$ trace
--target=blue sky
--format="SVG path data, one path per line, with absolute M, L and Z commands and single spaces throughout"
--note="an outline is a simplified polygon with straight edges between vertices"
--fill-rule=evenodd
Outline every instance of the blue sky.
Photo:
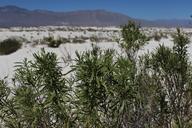
M 82 10 L 86 10 L 103 9 L 111 11 L 120 12 L 129 16 L 137 18 L 147 19 L 151 20 L 158 19 L 189 19 L 191 14 L 192 14 L 192 0 L 0 0 L 0 6 L 10 5 L 14 5 L 30 9 L 44 9 L 58 11 L 63 11 Z

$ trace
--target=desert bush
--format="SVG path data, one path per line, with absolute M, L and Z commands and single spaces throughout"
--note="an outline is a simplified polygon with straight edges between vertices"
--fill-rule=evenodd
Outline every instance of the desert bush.
M 191 68 L 191 64 L 188 57 L 187 48 L 189 43 L 189 39 L 178 29 L 176 34 L 174 36 L 174 44 L 173 48 L 169 48 L 164 46 L 159 46 L 155 52 L 148 56 L 144 63 L 146 63 L 147 67 L 145 72 L 145 76 L 148 76 L 148 81 L 146 81 L 146 85 L 150 85 L 154 90 L 151 96 L 152 100 L 151 107 L 151 117 L 154 123 L 151 127 L 168 127 L 173 128 L 178 127 L 183 128 L 192 126 L 191 122 L 192 120 L 192 116 L 188 113 L 191 113 L 191 106 L 192 108 L 191 99 L 191 79 L 192 75 Z
M 62 37 L 62 38 L 59 39 L 62 40 L 63 43 L 70 43 L 71 42 L 70 39 Z
M 129 59 L 130 59 L 134 60 L 138 51 L 142 46 L 146 44 L 147 38 L 144 33 L 143 34 L 140 30 L 140 27 L 135 24 L 135 23 L 130 21 L 127 25 L 122 26 L 121 32 L 122 36 L 122 41 L 120 42 L 119 43 L 121 47 L 126 53 Z
M 109 98 L 108 86 L 110 86 L 111 69 L 113 68 L 113 51 L 110 50 L 106 51 L 101 51 L 98 47 L 94 46 L 92 50 L 84 53 L 80 55 L 81 54 L 75 53 L 77 54 L 76 65 L 73 66 L 73 70 L 75 71 L 75 80 L 77 84 L 77 87 L 75 93 L 77 95 L 78 111 L 78 119 L 81 127 L 106 127 L 108 126 L 104 123 L 107 119 L 107 114 L 110 101 L 108 100 Z
M 56 48 L 60 46 L 61 44 L 70 42 L 70 40 L 66 38 L 63 38 L 59 37 L 58 39 L 54 39 L 54 37 L 52 36 L 48 36 L 50 37 L 45 37 L 43 40 L 43 41 L 48 42 L 48 46 L 54 48 Z
M 48 41 L 48 46 L 54 48 L 58 48 L 62 43 L 62 41 L 60 40 L 53 40 L 49 42 Z
M 66 74 L 70 76 L 69 80 L 65 78 L 65 74 L 62 73 L 62 68 L 58 65 L 57 56 L 53 53 L 48 53 L 43 50 L 39 53 L 34 55 L 34 61 L 25 60 L 21 63 L 17 63 L 15 75 L 13 83 L 14 86 L 10 87 L 4 80 L 0 80 L 0 123 L 0 127 L 15 128 L 53 128 L 57 127 L 74 128 L 78 127 L 83 128 L 191 128 L 192 126 L 192 74 L 192 66 L 189 60 L 187 49 L 190 40 L 178 29 L 176 34 L 173 37 L 174 46 L 170 48 L 161 45 L 153 52 L 137 57 L 138 50 L 146 43 L 146 36 L 140 31 L 138 26 L 135 23 L 131 22 L 122 28 L 122 35 L 123 39 L 119 42 L 125 54 L 118 55 L 114 50 L 102 50 L 96 46 L 92 46 L 92 50 L 81 53 L 76 52 L 76 56 L 75 63 L 71 66 L 72 70 Z
M 156 41 L 160 41 L 162 37 L 159 33 L 156 32 L 153 36 L 153 39 Z
M 44 39 L 42 40 L 49 42 L 53 41 L 54 39 L 54 37 L 52 36 L 48 36 L 50 37 L 44 37 Z
M 91 36 L 90 39 L 91 42 L 100 42 L 100 39 L 96 36 Z
M 87 31 L 92 32 L 96 32 L 96 29 L 92 28 L 88 28 Z
M 76 37 L 72 39 L 72 43 L 85 43 L 86 41 L 86 39 L 81 37 Z
M 159 41 L 163 38 L 168 38 L 167 34 L 162 32 L 155 32 L 153 36 L 150 37 L 156 41 Z
M 12 53 L 16 51 L 21 48 L 22 44 L 22 43 L 15 39 L 10 38 L 5 40 L 1 42 L 0 43 L 0 55 L 7 55 Z
M 21 63 L 17 63 L 17 67 L 14 82 L 15 87 L 17 87 L 12 90 L 12 94 L 10 96 L 10 91 L 6 89 L 5 83 L 0 81 L 1 96 L 0 105 L 1 105 L 0 112 L 0 118 L 3 122 L 0 126 L 7 127 L 16 127 L 29 128 L 27 127 L 36 128 L 40 127 L 43 128 L 48 128 L 63 127 L 70 128 L 75 125 L 72 121 L 73 116 L 72 111 L 68 108 L 70 108 L 70 98 L 70 89 L 66 82 L 66 81 L 61 72 L 61 67 L 58 66 L 57 58 L 55 54 L 51 53 L 47 53 L 43 50 L 38 54 L 34 54 L 34 61 L 25 60 Z
M 126 30 L 125 28 L 122 32 L 124 41 L 120 43 L 125 52 L 127 56 L 117 56 L 115 57 L 114 53 L 109 50 L 104 52 L 100 50 L 96 47 L 93 47 L 93 50 L 82 54 L 82 55 L 77 54 L 76 65 L 73 66 L 73 70 L 75 71 L 75 80 L 77 83 L 76 91 L 75 92 L 77 97 L 79 114 L 78 113 L 79 122 L 81 127 L 126 127 L 124 128 L 133 127 L 142 127 L 146 122 L 142 123 L 145 119 L 145 110 L 143 106 L 139 105 L 145 102 L 136 96 L 142 95 L 142 90 L 140 90 L 138 83 L 136 62 L 135 57 L 139 48 L 145 44 L 145 35 L 139 32 L 139 27 L 132 22 L 125 26 Z

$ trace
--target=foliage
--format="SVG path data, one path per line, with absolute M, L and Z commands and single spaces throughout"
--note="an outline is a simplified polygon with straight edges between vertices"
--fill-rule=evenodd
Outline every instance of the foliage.
M 156 32 L 150 37 L 152 38 L 156 41 L 159 41 L 163 38 L 168 38 L 167 35 L 161 32 Z
M 70 42 L 70 40 L 66 38 L 62 38 L 54 39 L 55 38 L 51 36 L 49 37 L 44 38 L 44 41 L 48 42 L 48 46 L 54 48 L 56 48 L 60 46 L 61 44 Z
M 121 32 L 122 34 L 122 42 L 120 42 L 120 46 L 124 49 L 126 53 L 129 58 L 135 59 L 136 53 L 144 44 L 145 46 L 146 40 L 147 42 L 147 37 L 140 31 L 140 27 L 135 24 L 135 23 L 130 21 L 127 25 L 122 26 Z
M 100 42 L 102 40 L 100 39 L 96 36 L 91 36 L 90 39 L 91 42 Z
M 136 65 L 137 63 L 137 54 L 139 49 L 146 43 L 147 39 L 147 37 L 140 31 L 139 26 L 132 22 L 127 23 L 129 24 L 123 26 L 122 31 L 121 30 L 123 39 L 121 43 L 120 41 L 120 45 L 125 52 L 127 56 L 118 56 L 118 58 L 116 62 L 114 73 L 114 80 L 116 81 L 112 92 L 113 92 L 112 103 L 114 108 L 113 109 L 113 113 L 116 112 L 113 116 L 115 120 L 115 127 L 140 127 L 144 126 L 143 121 L 142 123 L 143 117 L 146 115 L 142 115 L 145 111 L 143 106 L 141 106 L 143 103 L 140 95 L 141 91 L 141 85 L 138 84 L 137 73 L 138 73 L 138 69 Z
M 156 41 L 160 41 L 162 37 L 159 33 L 156 32 L 153 36 L 154 40 Z
M 156 52 L 151 55 L 148 60 L 149 64 L 148 65 L 149 68 L 146 70 L 150 70 L 150 74 L 149 72 L 148 75 L 150 79 L 154 79 L 152 84 L 156 86 L 155 95 L 155 106 L 152 108 L 156 115 L 155 114 L 153 118 L 155 121 L 155 125 L 152 126 L 155 127 L 170 127 L 187 128 L 192 126 L 191 123 L 191 105 L 192 107 L 191 100 L 191 75 L 192 77 L 191 66 L 188 58 L 187 51 L 187 45 L 189 44 L 189 40 L 185 35 L 181 33 L 179 29 L 178 28 L 177 33 L 174 37 L 174 44 L 173 48 L 168 48 L 164 46 L 160 46 L 156 51 Z
M 73 123 L 71 121 L 70 110 L 69 109 L 70 105 L 69 100 L 70 99 L 69 88 L 66 84 L 66 80 L 63 77 L 61 71 L 61 67 L 58 66 L 56 55 L 52 53 L 47 53 L 43 50 L 38 54 L 34 54 L 34 61 L 30 61 L 26 60 L 22 63 L 18 63 L 16 72 L 15 77 L 15 84 L 16 88 L 13 90 L 13 94 L 7 100 L 2 107 L 6 110 L 11 111 L 10 113 L 5 111 L 5 112 L 0 113 L 2 115 L 4 115 L 2 119 L 4 122 L 5 126 L 10 127 L 19 127 L 26 128 L 30 127 L 34 128 L 39 127 L 43 128 L 62 127 L 72 127 Z M 9 109 L 9 101 L 13 108 Z
M 76 88 L 76 92 L 79 112 L 79 120 L 82 127 L 105 127 L 102 122 L 105 121 L 105 115 L 108 109 L 108 103 L 109 105 L 108 96 L 108 88 L 110 80 L 111 75 L 111 71 L 110 70 L 113 66 L 113 51 L 109 50 L 105 52 L 101 51 L 98 47 L 94 46 L 93 45 L 93 50 L 91 51 L 86 52 L 81 55 L 78 54 L 80 53 L 75 53 L 77 54 L 77 58 L 76 60 L 77 64 L 73 66 L 73 69 L 76 73 L 75 78 L 77 86 Z
M 62 74 L 62 68 L 58 65 L 57 56 L 53 53 L 48 53 L 43 50 L 39 53 L 34 55 L 34 61 L 25 60 L 21 63 L 17 63 L 15 74 L 12 87 L 8 86 L 5 80 L 0 80 L 0 127 L 17 128 L 71 128 L 75 127 L 86 128 L 172 128 L 192 128 L 192 70 L 187 51 L 189 40 L 184 33 L 178 29 L 176 34 L 173 36 L 174 46 L 170 48 L 160 45 L 156 50 L 151 53 L 146 54 L 138 58 L 137 54 L 140 49 L 146 42 L 146 36 L 140 32 L 140 28 L 132 22 L 122 28 L 122 40 L 120 45 L 126 54 L 118 55 L 114 50 L 102 50 L 96 46 L 92 46 L 92 50 L 81 53 L 76 52 L 76 56 L 75 63 L 71 66 L 72 70 L 66 74 Z M 70 79 L 66 79 L 65 75 L 69 75 Z
M 1 42 L 0 43 L 0 55 L 7 55 L 12 53 L 16 51 L 21 48 L 22 45 L 18 40 L 10 38 L 5 40 Z
M 76 37 L 72 39 L 72 43 L 85 43 L 86 41 L 86 39 L 82 37 L 77 37 L 76 35 Z

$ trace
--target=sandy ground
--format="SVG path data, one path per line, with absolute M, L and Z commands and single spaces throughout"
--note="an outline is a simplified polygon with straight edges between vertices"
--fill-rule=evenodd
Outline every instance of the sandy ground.
M 15 67 L 15 62 L 20 62 L 24 60 L 24 58 L 26 58 L 30 60 L 33 58 L 33 54 L 38 52 L 43 48 L 48 52 L 52 52 L 56 53 L 60 62 L 60 66 L 64 67 L 64 72 L 70 71 L 69 70 L 70 68 L 63 62 L 63 58 L 65 58 L 66 59 L 68 55 L 70 55 L 72 60 L 75 59 L 76 55 L 75 56 L 75 51 L 77 51 L 81 53 L 88 50 L 91 50 L 91 42 L 86 42 L 88 43 L 78 44 L 71 44 L 69 43 L 61 45 L 59 48 L 48 48 L 47 46 L 41 45 L 34 47 L 28 46 L 23 48 L 12 54 L 3 56 L 0 56 L 0 78 L 4 78 L 5 76 L 12 77 L 14 73 Z M 161 39 L 163 40 L 159 43 L 155 41 L 151 41 L 144 47 L 139 52 L 140 55 L 144 53 L 150 52 L 154 50 L 159 44 L 164 44 L 171 47 L 172 45 L 168 39 Z M 114 49 L 118 52 L 121 53 L 121 50 L 118 44 L 113 42 L 103 42 L 95 44 L 98 46 L 102 49 Z
M 14 75 L 15 66 L 15 62 L 20 62 L 24 60 L 24 58 L 31 59 L 33 58 L 32 54 L 36 53 L 42 49 L 40 48 L 45 48 L 46 51 L 55 53 L 58 55 L 58 59 L 61 63 L 60 62 L 60 66 L 62 66 L 64 70 L 63 71 L 64 73 L 70 70 L 69 64 L 68 66 L 63 62 L 63 58 L 67 58 L 69 54 L 73 60 L 76 56 L 75 51 L 81 52 L 86 51 L 91 49 L 91 46 L 92 42 L 85 42 L 87 43 L 79 44 L 75 44 L 69 43 L 63 44 L 58 48 L 49 48 L 45 45 L 38 45 L 34 47 L 29 44 L 24 45 L 21 49 L 16 52 L 9 55 L 0 56 L 0 79 L 5 78 L 3 77 L 7 76 L 11 79 Z M 41 31 L 35 28 L 30 28 L 30 32 L 28 27 L 27 29 L 21 30 L 20 28 L 4 29 L 0 29 L 0 39 L 3 40 L 7 38 L 15 36 L 24 38 L 31 41 L 41 39 L 47 36 L 51 35 L 63 37 L 67 37 L 72 36 L 72 37 L 79 36 L 85 36 L 89 37 L 93 35 L 96 35 L 100 37 L 102 36 L 104 37 L 108 37 L 117 36 L 119 35 L 119 33 L 113 31 L 119 31 L 119 29 L 117 28 L 103 28 L 98 31 L 93 32 L 89 32 L 88 33 L 87 28 L 82 28 L 85 30 L 76 32 L 75 30 L 73 31 L 48 31 L 48 28 L 43 27 L 45 28 L 41 28 Z M 170 37 L 168 38 L 164 38 L 159 41 L 159 42 L 152 40 L 139 51 L 139 55 L 141 55 L 148 52 L 151 52 L 157 48 L 160 44 L 164 44 L 165 46 L 172 47 L 173 45 L 172 39 Z M 117 43 L 113 42 L 100 42 L 96 44 L 102 49 L 115 49 L 120 55 L 122 51 Z M 192 45 L 190 44 L 188 49 L 189 53 L 189 57 L 192 58 Z M 152 33 L 155 31 L 159 31 L 159 30 L 155 29 L 156 28 L 151 28 L 146 30 L 148 33 Z M 171 32 L 175 31 L 175 29 L 160 29 L 160 31 L 162 31 Z M 191 29 L 186 29 L 187 33 L 191 33 L 192 31 Z M 51 28 L 54 30 L 52 27 Z

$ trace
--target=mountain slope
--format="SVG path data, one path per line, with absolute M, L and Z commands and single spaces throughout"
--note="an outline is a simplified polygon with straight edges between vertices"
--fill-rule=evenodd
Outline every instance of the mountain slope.
M 163 27 L 161 26 L 169 27 L 182 26 L 187 27 L 192 26 L 188 23 L 191 21 L 185 20 L 178 21 L 172 20 L 168 20 L 170 21 L 164 20 L 150 21 L 138 19 L 134 19 L 128 16 L 118 13 L 111 12 L 103 10 L 86 10 L 82 11 L 62 12 L 56 12 L 44 10 L 29 10 L 22 8 L 14 6 L 3 6 L 5 7 L 0 7 L 0 27 L 5 27 L 26 26 L 38 26 L 57 25 L 61 25 L 82 26 L 118 26 L 123 24 L 127 24 L 128 20 L 133 20 L 137 22 L 143 26 L 154 26 Z

